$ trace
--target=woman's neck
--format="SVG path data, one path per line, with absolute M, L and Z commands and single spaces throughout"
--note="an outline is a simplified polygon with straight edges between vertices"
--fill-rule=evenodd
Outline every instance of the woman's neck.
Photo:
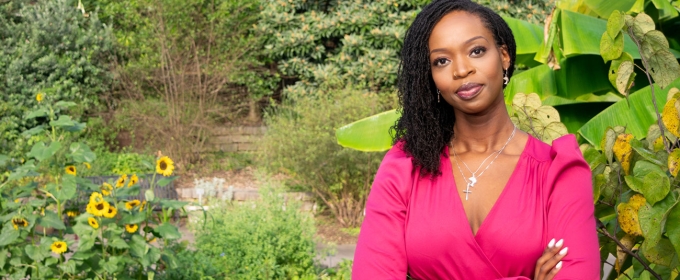
M 509 116 L 504 103 L 482 114 L 476 115 L 470 115 L 459 112 L 456 113 L 456 121 L 454 127 L 454 136 L 451 142 L 459 153 L 470 151 L 477 153 L 486 153 L 500 149 L 505 144 L 512 133 L 514 126 Z

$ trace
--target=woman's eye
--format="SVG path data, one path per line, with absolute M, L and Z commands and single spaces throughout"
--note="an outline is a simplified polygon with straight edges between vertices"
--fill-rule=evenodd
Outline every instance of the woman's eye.
M 478 56 L 482 54 L 486 51 L 486 49 L 482 47 L 476 47 L 478 48 L 474 48 L 471 53 L 474 56 Z
M 435 59 L 433 64 L 436 66 L 441 66 L 447 63 L 447 59 L 443 58 L 437 58 L 439 59 Z

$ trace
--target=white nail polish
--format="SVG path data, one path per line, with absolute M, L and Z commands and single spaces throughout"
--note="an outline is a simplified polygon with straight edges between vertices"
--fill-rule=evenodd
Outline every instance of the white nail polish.
M 557 247 L 561 247 L 563 244 L 563 239 L 561 239 L 554 245 Z
M 549 248 L 553 248 L 555 244 L 555 240 L 554 238 L 549 242 L 548 247 Z
M 561 261 L 557 263 L 555 267 L 555 268 L 559 270 L 560 268 L 561 270 L 562 265 L 562 261 Z
M 561 251 L 560 249 L 559 255 L 565 255 L 567 253 L 568 249 L 568 247 L 563 248 Z

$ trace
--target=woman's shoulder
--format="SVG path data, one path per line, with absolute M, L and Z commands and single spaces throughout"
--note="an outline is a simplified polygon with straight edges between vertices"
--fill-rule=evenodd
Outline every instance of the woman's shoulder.
M 413 165 L 413 157 L 404 149 L 405 144 L 406 143 L 402 140 L 395 143 L 392 147 L 386 154 L 381 164 L 381 169 L 384 166 L 389 166 L 401 169 L 403 171 L 404 168 L 412 169 Z
M 529 134 L 529 140 L 531 145 L 526 146 L 531 150 L 527 152 L 534 158 L 539 161 L 551 163 L 556 160 L 567 159 L 583 159 L 582 153 L 580 151 L 576 137 L 572 134 L 568 134 L 553 140 L 551 145 L 540 140 Z

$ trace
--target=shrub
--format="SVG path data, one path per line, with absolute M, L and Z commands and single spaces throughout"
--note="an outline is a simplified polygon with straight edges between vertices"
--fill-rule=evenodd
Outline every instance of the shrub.
M 360 225 L 364 204 L 375 172 L 384 154 L 378 153 L 365 153 L 341 147 L 335 141 L 335 129 L 347 123 L 373 114 L 393 105 L 392 95 L 380 97 L 367 91 L 348 88 L 346 89 L 306 95 L 293 102 L 287 101 L 273 109 L 265 118 L 268 129 L 262 142 L 262 153 L 258 160 L 261 166 L 266 166 L 270 172 L 281 172 L 290 176 L 291 182 L 308 191 L 313 191 L 325 204 L 344 227 L 356 227 Z
M 205 219 L 199 220 L 194 224 L 197 228 L 196 233 L 195 251 L 184 249 L 179 260 L 190 261 L 198 265 L 188 269 L 184 267 L 169 271 L 163 276 L 167 279 L 244 279 L 309 279 L 315 276 L 314 258 L 315 254 L 315 243 L 313 239 L 315 232 L 312 216 L 299 211 L 299 204 L 284 201 L 281 193 L 269 187 L 264 187 L 260 192 L 262 199 L 255 202 L 249 202 L 242 204 L 235 204 L 218 202 L 211 205 Z
M 76 8 L 77 1 L 64 0 L 50 1 L 29 1 L 13 0 L 0 3 L 0 69 L 0 136 L 3 140 L 0 144 L 0 153 L 9 153 L 14 157 L 20 158 L 26 151 L 20 148 L 30 147 L 31 142 L 21 137 L 21 132 L 47 120 L 43 118 L 29 119 L 22 118 L 25 113 L 39 107 L 34 97 L 39 92 L 50 96 L 56 101 L 77 101 L 82 108 L 89 108 L 99 103 L 99 95 L 108 90 L 113 79 L 109 70 L 114 50 L 111 29 L 102 24 L 95 13 L 85 14 Z

